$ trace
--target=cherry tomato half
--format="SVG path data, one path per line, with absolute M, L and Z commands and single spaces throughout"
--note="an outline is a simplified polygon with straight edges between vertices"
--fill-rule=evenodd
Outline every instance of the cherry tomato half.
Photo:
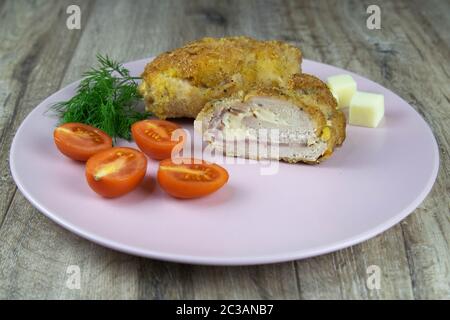
M 152 159 L 160 160 L 170 158 L 173 150 L 176 146 L 176 151 L 181 151 L 184 141 L 185 134 L 181 127 L 175 123 L 163 120 L 143 120 L 133 124 L 131 130 L 133 138 L 140 149 Z M 172 140 L 172 134 L 176 129 L 180 129 L 179 133 L 180 133 L 179 139 L 175 141 Z
M 181 198 L 192 198 L 201 197 L 213 193 L 222 187 L 228 180 L 228 173 L 225 169 L 218 165 L 199 160 L 189 159 L 183 159 L 183 164 L 175 164 L 171 159 L 167 159 L 160 162 L 157 177 L 158 182 L 163 190 L 174 197 Z
M 101 130 L 91 126 L 81 123 L 67 123 L 57 127 L 54 131 L 54 140 L 57 147 L 61 153 L 72 159 L 80 161 L 86 161 L 93 155 L 101 151 L 106 150 L 112 147 L 112 141 L 111 137 Z
M 147 165 L 147 159 L 143 153 L 136 149 L 124 147 L 114 147 L 96 154 L 87 160 L 85 173 L 88 184 L 93 190 L 102 196 L 109 198 L 121 196 L 135 189 L 142 181 L 146 173 Z

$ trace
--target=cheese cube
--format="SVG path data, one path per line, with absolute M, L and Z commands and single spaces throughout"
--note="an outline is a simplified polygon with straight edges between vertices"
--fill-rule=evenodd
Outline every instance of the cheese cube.
M 355 81 L 351 76 L 346 74 L 341 74 L 343 75 L 338 75 L 332 76 L 327 79 L 327 84 L 330 89 L 332 93 L 338 97 L 338 104 L 339 108 L 348 107 L 350 103 L 351 99 L 353 95 L 357 89 L 357 85 Z
M 384 115 L 384 96 L 381 94 L 377 94 L 365 92 L 361 92 L 357 91 L 353 96 L 350 103 L 349 114 L 349 124 L 353 125 L 369 127 L 374 128 L 378 126 Z

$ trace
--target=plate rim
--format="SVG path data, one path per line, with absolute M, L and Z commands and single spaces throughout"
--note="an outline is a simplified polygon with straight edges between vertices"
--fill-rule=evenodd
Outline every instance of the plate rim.
M 81 81 L 75 81 L 54 92 L 31 110 L 19 126 L 14 135 L 9 154 L 10 169 L 12 177 L 17 187 L 23 195 L 35 208 L 60 226 L 83 238 L 110 249 L 137 256 L 172 262 L 199 265 L 226 266 L 236 266 L 268 264 L 299 260 L 334 252 L 361 243 L 378 235 L 394 226 L 411 214 L 425 199 L 432 189 L 438 174 L 440 166 L 440 156 L 437 141 L 429 125 L 416 109 L 401 97 L 389 89 L 365 77 L 344 69 L 328 64 L 304 58 L 304 62 L 323 65 L 345 71 L 347 73 L 361 77 L 382 87 L 400 99 L 411 108 L 424 123 L 432 138 L 434 157 L 433 170 L 430 177 L 419 196 L 404 209 L 389 219 L 370 229 L 354 236 L 326 245 L 286 253 L 239 257 L 220 257 L 212 256 L 208 257 L 168 253 L 124 244 L 114 240 L 99 236 L 92 232 L 84 230 L 53 213 L 31 196 L 23 186 L 17 172 L 13 158 L 16 148 L 17 141 L 16 137 L 23 129 L 33 113 L 37 111 L 39 106 L 46 103 L 52 96 L 75 86 Z M 124 63 L 124 65 L 152 60 L 153 56 Z

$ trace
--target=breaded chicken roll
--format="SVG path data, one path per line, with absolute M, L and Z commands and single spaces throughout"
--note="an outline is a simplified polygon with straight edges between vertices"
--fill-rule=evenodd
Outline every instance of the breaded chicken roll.
M 290 84 L 290 88 L 258 88 L 247 93 L 213 101 L 207 104 L 197 117 L 195 123 L 196 130 L 201 130 L 204 140 L 210 143 L 213 149 L 226 155 L 254 159 L 268 159 L 283 160 L 292 163 L 296 162 L 317 163 L 329 157 L 337 146 L 345 140 L 345 117 L 342 112 L 336 109 L 336 101 L 324 83 L 315 77 L 308 75 L 298 75 Z
M 189 117 L 195 118 L 205 104 L 211 100 L 229 96 L 241 90 L 246 91 L 255 86 L 285 86 L 293 74 L 301 72 L 300 67 L 302 56 L 299 49 L 286 43 L 275 41 L 260 41 L 245 37 L 230 37 L 228 38 L 205 38 L 188 44 L 180 48 L 160 55 L 146 66 L 139 89 L 145 100 L 147 110 L 152 112 L 159 118 Z

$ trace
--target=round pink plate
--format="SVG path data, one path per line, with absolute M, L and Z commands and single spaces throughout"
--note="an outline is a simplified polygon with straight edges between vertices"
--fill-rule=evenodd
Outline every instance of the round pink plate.
M 438 148 L 430 128 L 414 109 L 398 96 L 378 84 L 355 74 L 332 66 L 306 60 L 302 64 L 304 72 L 313 74 L 323 79 L 331 75 L 346 73 L 351 74 L 357 82 L 359 90 L 385 94 L 385 118 L 377 129 L 348 126 L 346 140 L 330 159 L 318 165 L 275 163 L 237 163 L 234 158 L 223 164 L 230 176 L 228 184 L 211 196 L 193 200 L 177 200 L 164 193 L 155 182 L 156 161 L 150 160 L 145 181 L 137 190 L 120 198 L 109 200 L 99 197 L 87 185 L 84 175 L 84 165 L 70 160 L 59 153 L 54 144 L 52 134 L 58 120 L 46 112 L 53 103 L 70 98 L 74 94 L 77 83 L 72 84 L 52 95 L 36 107 L 23 122 L 15 135 L 10 154 L 10 164 L 13 177 L 19 189 L 35 207 L 57 223 L 79 235 L 107 247 L 144 257 L 195 264 L 236 265 L 271 263 L 310 257 L 330 252 L 362 242 L 388 229 L 406 217 L 423 201 L 435 181 L 439 164 Z M 132 74 L 139 75 L 149 59 L 126 63 Z M 192 132 L 192 122 L 182 121 L 184 128 Z M 123 140 L 122 145 L 134 145 Z

